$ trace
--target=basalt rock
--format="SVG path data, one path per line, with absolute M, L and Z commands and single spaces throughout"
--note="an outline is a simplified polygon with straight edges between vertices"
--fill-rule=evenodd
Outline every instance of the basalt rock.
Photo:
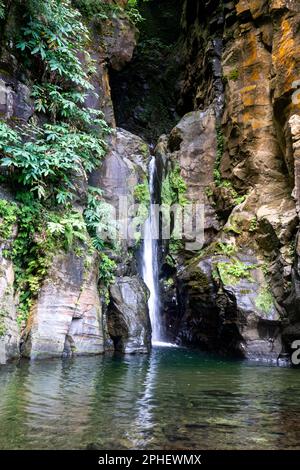
M 299 87 L 300 66 L 298 25 L 300 11 L 298 2 L 290 1 L 255 2 L 243 0 L 235 2 L 185 2 L 183 20 L 187 66 L 182 84 L 181 107 L 185 110 L 199 110 L 206 114 L 213 107 L 217 119 L 210 133 L 217 144 L 211 146 L 210 170 L 206 168 L 206 176 L 214 170 L 214 175 L 206 178 L 208 201 L 217 217 L 219 224 L 204 251 L 193 259 L 181 249 L 180 256 L 175 256 L 177 274 L 172 272 L 178 306 L 170 319 L 182 340 L 213 350 L 221 350 L 252 358 L 276 359 L 291 343 L 293 325 L 299 323 L 299 261 L 297 229 L 299 221 L 299 174 L 298 161 L 300 104 Z M 190 175 L 185 163 L 189 161 L 185 148 L 197 149 L 199 133 L 188 135 L 186 146 L 182 138 L 182 132 L 175 128 L 169 140 L 180 163 L 181 173 L 186 178 L 188 195 L 201 201 L 204 189 L 200 187 L 203 158 L 201 151 L 190 152 L 194 172 Z M 222 278 L 216 269 L 216 246 L 219 253 L 233 250 L 246 265 L 249 255 L 256 267 L 251 273 L 251 281 L 245 272 L 240 274 L 239 282 L 234 282 L 234 277 Z M 170 294 L 165 295 L 168 300 L 174 292 L 174 286 L 170 282 Z M 224 269 L 230 267 L 230 259 L 224 259 Z M 266 315 L 266 307 L 272 305 L 272 310 Z M 207 213 L 205 219 L 211 220 Z
M 74 252 L 55 254 L 49 273 L 40 291 L 38 298 L 32 309 L 26 329 L 23 333 L 22 342 L 22 355 L 31 359 L 39 359 L 77 355 L 100 354 L 104 352 L 103 344 L 102 311 L 98 291 L 98 267 L 96 255 L 89 255 L 77 256 Z
M 213 255 L 200 257 L 194 261 L 190 262 L 180 273 L 179 278 L 180 294 L 183 301 L 181 307 L 184 312 L 181 325 L 178 326 L 179 340 L 188 344 L 197 344 L 204 349 L 225 354 L 231 354 L 250 359 L 259 359 L 271 361 L 277 361 L 282 349 L 281 332 L 281 321 L 274 301 L 260 264 L 255 256 L 250 253 L 237 253 L 233 256 L 227 256 L 217 253 Z M 245 272 L 239 272 L 240 268 Z
M 115 350 L 124 353 L 132 354 L 137 353 L 146 353 L 150 351 L 151 345 L 151 327 L 150 323 L 147 303 L 148 297 L 147 289 L 142 280 L 136 276 L 132 277 L 126 277 L 116 278 L 115 282 L 110 289 L 110 302 L 107 315 L 108 331 L 114 343 Z
M 19 329 L 17 324 L 16 303 L 14 292 L 14 269 L 12 261 L 7 259 L 5 256 L 5 251 L 11 249 L 13 240 L 17 230 L 13 227 L 11 239 L 7 240 L 0 240 L 0 364 L 4 364 L 8 361 L 19 357 Z M 2 222 L 0 217 L 0 219 L 0 225 Z
M 109 152 L 105 158 L 100 168 L 94 171 L 90 178 L 90 184 L 95 187 L 101 188 L 104 200 L 115 210 L 115 216 L 120 218 L 120 224 L 124 223 L 121 233 L 121 243 L 123 247 L 123 254 L 126 258 L 128 248 L 134 249 L 137 241 L 135 227 L 131 225 L 135 213 L 135 205 L 142 201 L 137 200 L 135 194 L 135 188 L 140 184 L 148 185 L 147 178 L 147 166 L 150 155 L 149 147 L 141 138 L 122 129 L 117 129 L 115 134 L 112 138 Z

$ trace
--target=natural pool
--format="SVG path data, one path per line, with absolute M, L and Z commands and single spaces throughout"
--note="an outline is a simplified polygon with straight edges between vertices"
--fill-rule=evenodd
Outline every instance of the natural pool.
M 0 367 L 0 449 L 83 449 L 87 448 L 112 449 L 300 449 L 300 370 L 236 361 L 230 361 L 212 358 L 197 352 L 179 348 L 155 348 L 150 356 L 105 357 L 85 357 L 61 361 L 26 362 Z

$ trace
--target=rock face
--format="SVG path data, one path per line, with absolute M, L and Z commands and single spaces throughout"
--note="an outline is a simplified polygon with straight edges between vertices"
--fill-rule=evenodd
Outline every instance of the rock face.
M 187 343 L 198 344 L 204 349 L 211 351 L 243 357 L 250 359 L 277 360 L 282 348 L 280 328 L 280 319 L 268 287 L 264 274 L 255 257 L 249 253 L 236 253 L 233 257 L 215 253 L 214 255 L 199 257 L 191 262 L 180 274 L 179 281 L 181 298 L 183 302 L 181 306 L 185 312 L 179 327 L 180 339 Z M 245 271 L 242 277 L 237 275 L 238 269 Z
M 16 319 L 16 304 L 14 296 L 14 271 L 12 262 L 3 256 L 3 250 L 7 250 L 11 248 L 11 241 L 3 242 L 0 238 L 0 364 L 5 364 L 8 360 L 20 357 L 19 356 L 19 331 Z
M 96 19 L 90 27 L 92 36 L 91 46 L 89 50 L 91 59 L 95 61 L 96 72 L 93 76 L 91 81 L 94 87 L 93 91 L 87 94 L 86 101 L 86 105 L 102 111 L 108 123 L 114 127 L 115 123 L 114 109 L 111 97 L 110 80 L 110 71 L 115 70 L 119 71 L 131 60 L 137 40 L 138 35 L 138 31 L 134 25 L 129 21 L 126 15 L 120 14 L 115 15 L 110 19 L 98 21 Z
M 103 317 L 98 282 L 99 260 L 95 254 L 90 254 L 88 247 L 81 249 L 87 253 L 78 256 L 73 252 L 60 252 L 55 254 L 50 268 L 40 289 L 39 295 L 30 313 L 30 317 L 21 339 L 21 355 L 32 359 L 67 356 L 82 354 L 99 354 L 104 352 L 106 343 L 110 349 L 109 341 L 104 338 L 107 333 L 107 319 Z M 86 93 L 85 106 L 102 111 L 108 123 L 115 128 L 115 120 L 110 88 L 110 70 L 120 70 L 132 57 L 138 35 L 138 31 L 124 11 L 119 10 L 118 14 L 102 20 L 92 19 L 89 26 L 92 40 L 88 46 L 88 52 L 95 65 L 96 73 L 92 74 L 90 79 L 94 89 Z M 134 189 L 137 184 L 145 182 L 147 177 L 147 159 L 149 155 L 148 146 L 138 137 L 118 129 L 110 144 L 111 150 L 105 159 L 101 168 L 92 175 L 91 184 L 103 189 L 106 201 L 117 206 L 118 198 L 123 195 L 128 197 L 131 204 L 135 202 Z M 133 249 L 135 245 L 135 240 L 122 244 L 122 253 L 117 257 L 119 276 L 131 275 L 126 284 L 137 290 L 135 294 L 140 308 L 133 305 L 124 290 L 124 314 L 129 322 L 126 334 L 122 332 L 125 351 L 148 351 L 151 332 L 142 281 L 137 276 L 137 269 Z M 34 104 L 31 98 L 31 73 L 20 73 L 21 66 L 8 42 L 1 51 L 0 98 L 0 117 L 11 122 L 27 122 L 34 114 Z M 13 269 L 11 264 L 1 256 L 0 285 L 0 351 L 1 363 L 19 354 L 19 342 L 13 288 Z M 79 212 L 83 211 L 86 203 L 88 186 L 85 173 L 74 175 L 74 206 Z M 4 26 L 4 37 L 9 29 L 15 27 L 16 16 L 14 6 L 9 7 L 9 20 Z M 119 0 L 118 4 L 123 7 L 127 5 L 127 0 Z M 79 60 L 85 63 L 86 57 L 83 53 Z M 122 284 L 122 278 L 117 281 Z M 129 246 L 132 252 L 128 252 Z
M 182 175 L 187 183 L 187 199 L 206 199 L 219 223 L 212 237 L 206 237 L 203 248 L 195 258 L 180 248 L 173 256 L 176 269 L 163 267 L 170 277 L 163 285 L 166 299 L 177 297 L 177 309 L 172 309 L 172 316 L 167 318 L 174 336 L 178 335 L 181 341 L 200 345 L 208 349 L 238 354 L 245 357 L 276 360 L 281 353 L 288 350 L 292 338 L 296 338 L 299 319 L 299 263 L 296 233 L 299 220 L 298 161 L 300 105 L 299 95 L 300 57 L 295 51 L 299 45 L 299 36 L 296 32 L 300 11 L 298 2 L 288 1 L 261 2 L 247 1 L 225 2 L 185 0 L 183 23 L 185 35 L 183 42 L 186 64 L 181 85 L 180 109 L 186 110 L 199 110 L 198 123 L 202 123 L 201 117 L 214 110 L 215 124 L 206 124 L 215 140 L 214 155 L 204 158 L 207 153 L 198 133 L 186 133 L 187 145 L 182 138 L 181 125 L 190 120 L 189 113 L 171 133 L 167 144 L 175 149 Z M 206 213 L 205 223 L 212 218 Z M 201 170 L 206 176 L 201 180 Z M 206 190 L 203 196 L 203 182 Z
M 127 198 L 128 206 L 135 203 L 134 190 L 137 185 L 147 181 L 147 165 L 150 154 L 148 145 L 139 137 L 122 129 L 117 129 L 115 134 L 112 138 L 110 146 L 110 150 L 99 169 L 93 172 L 90 178 L 90 184 L 103 190 L 105 200 L 119 210 L 120 197 Z
M 124 12 L 101 21 L 93 19 L 90 24 L 92 40 L 88 47 L 97 69 L 91 80 L 96 92 L 87 92 L 85 105 L 102 111 L 115 131 L 109 142 L 109 151 L 102 164 L 91 176 L 89 184 L 103 190 L 103 199 L 118 211 L 121 197 L 129 207 L 139 202 L 135 188 L 147 188 L 147 165 L 150 154 L 146 141 L 128 131 L 137 132 L 152 142 L 162 133 L 155 150 L 162 184 L 156 184 L 158 191 L 172 173 L 177 185 L 171 197 L 184 189 L 181 202 L 202 203 L 204 210 L 204 236 L 202 249 L 187 248 L 188 235 L 181 243 L 162 242 L 161 278 L 164 319 L 172 339 L 208 350 L 252 359 L 277 360 L 280 355 L 290 351 L 291 342 L 299 337 L 300 313 L 300 238 L 299 225 L 300 191 L 300 6 L 298 0 L 255 1 L 183 0 L 182 35 L 178 43 L 167 32 L 173 13 L 174 31 L 179 27 L 181 2 L 166 0 L 143 5 L 144 13 L 153 17 L 143 31 L 143 40 L 134 55 L 138 32 Z M 22 354 L 32 359 L 77 354 L 100 354 L 113 342 L 116 350 L 127 353 L 148 352 L 151 344 L 151 330 L 147 305 L 147 292 L 138 272 L 138 240 L 126 230 L 117 253 L 106 252 L 117 264 L 117 279 L 110 287 L 108 303 L 103 313 L 98 288 L 99 261 L 94 254 L 57 253 L 42 286 L 22 339 Z M 5 40 L 1 43 L 0 118 L 13 122 L 27 122 L 34 114 L 31 90 L 33 76 L 21 68 L 10 44 Z M 18 334 L 13 287 L 13 266 L 2 255 L 7 246 L 0 241 L 0 363 L 18 355 Z M 76 174 L 76 209 L 82 211 L 86 201 L 88 182 Z M 11 21 L 4 26 L 4 39 L 8 29 L 15 27 Z M 126 6 L 126 0 L 108 2 Z M 116 121 L 127 129 L 116 128 Z
M 142 137 L 149 142 L 155 144 L 160 134 L 169 132 L 179 119 L 175 109 L 176 96 L 178 91 L 177 81 L 182 58 L 179 51 L 177 40 L 180 33 L 180 23 L 182 8 L 182 0 L 159 0 L 161 1 L 140 2 L 139 9 L 145 21 L 139 24 L 140 31 L 140 39 L 132 59 L 128 65 L 120 71 L 114 66 L 110 73 L 110 80 L 115 111 L 118 126 Z
M 143 282 L 136 276 L 131 277 L 122 277 L 116 279 L 114 284 L 110 289 L 110 303 L 108 307 L 107 321 L 108 323 L 108 332 L 113 340 L 116 351 L 132 354 L 135 353 L 146 353 L 150 351 L 151 347 L 151 327 L 150 323 L 147 303 L 148 297 L 147 289 Z
M 102 312 L 97 285 L 98 268 L 96 255 L 91 256 L 87 255 L 79 257 L 72 253 L 61 253 L 54 257 L 50 271 L 42 287 L 38 298 L 32 310 L 25 333 L 23 337 L 22 354 L 33 359 L 39 359 L 51 357 L 58 357 L 82 354 L 99 354 L 104 352 L 103 343 Z
M 32 102 L 30 88 L 23 83 L 13 78 L 13 76 L 9 76 L 0 73 L 0 117 L 3 119 L 9 119 L 14 118 L 23 121 L 27 121 L 33 115 L 34 111 L 33 100 Z
M 212 241 L 218 230 L 219 226 L 215 211 L 210 202 L 207 195 L 207 190 L 213 181 L 213 174 L 215 163 L 217 145 L 216 132 L 216 121 L 214 109 L 211 107 L 204 111 L 196 111 L 186 114 L 172 130 L 167 139 L 163 138 L 159 143 L 156 149 L 157 156 L 163 160 L 165 175 L 170 169 L 180 167 L 180 175 L 187 184 L 186 192 L 184 196 L 188 202 L 204 206 L 205 235 L 206 243 Z
M 107 324 L 108 334 L 113 340 L 116 349 L 127 353 L 148 352 L 151 344 L 151 328 L 148 311 L 144 284 L 138 274 L 137 258 L 139 253 L 138 240 L 135 230 L 131 225 L 136 214 L 134 210 L 135 204 L 141 202 L 136 199 L 135 188 L 139 185 L 148 186 L 147 173 L 147 165 L 150 155 L 148 146 L 141 138 L 122 129 L 118 129 L 112 139 L 110 150 L 101 167 L 91 175 L 90 184 L 103 190 L 103 199 L 120 215 L 120 207 L 123 206 L 125 216 L 119 220 L 121 225 L 124 221 L 123 229 L 119 233 L 121 237 L 118 254 L 110 252 L 117 264 L 117 278 L 110 290 L 110 301 L 105 318 L 105 324 Z M 148 216 L 147 207 L 142 222 Z

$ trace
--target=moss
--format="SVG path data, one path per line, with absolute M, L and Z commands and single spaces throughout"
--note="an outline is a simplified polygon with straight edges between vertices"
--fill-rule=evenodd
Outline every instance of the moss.
M 191 277 L 191 283 L 190 281 L 189 285 L 192 286 L 206 290 L 209 288 L 209 281 L 206 275 L 198 268 L 198 269 L 192 272 Z
M 218 262 L 216 266 L 217 266 L 218 271 L 223 284 L 228 285 L 236 285 L 242 279 L 252 280 L 250 271 L 255 267 L 252 265 L 248 265 L 236 259 L 233 259 L 228 262 Z
M 272 313 L 272 309 L 274 304 L 273 301 L 273 297 L 268 287 L 266 285 L 265 287 L 261 289 L 257 298 L 256 297 L 255 303 L 256 307 L 262 311 L 267 317 Z
M 221 242 L 217 242 L 216 244 L 215 253 L 218 254 L 218 253 L 226 255 L 233 255 L 236 251 L 236 246 L 231 244 Z
M 183 248 L 183 241 L 178 239 L 171 238 L 169 242 L 169 253 L 175 255 L 179 253 Z
M 237 68 L 235 66 L 235 68 L 231 70 L 227 77 L 228 80 L 237 81 L 239 77 L 239 72 Z
M 149 146 L 145 143 L 144 143 L 140 145 L 140 150 L 143 156 L 147 157 L 149 154 Z
M 229 225 L 225 227 L 224 227 L 223 231 L 226 233 L 232 232 L 238 235 L 240 235 L 242 231 L 235 225 L 237 224 L 231 224 L 233 225 Z
M 174 279 L 172 278 L 167 278 L 169 279 L 165 279 L 164 282 L 165 287 L 168 287 L 169 288 L 174 286 Z

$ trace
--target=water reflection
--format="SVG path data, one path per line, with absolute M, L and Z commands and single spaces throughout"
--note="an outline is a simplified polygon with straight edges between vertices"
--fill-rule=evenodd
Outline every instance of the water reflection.
M 298 370 L 237 362 L 223 361 L 206 357 L 198 353 L 180 349 L 161 348 L 156 350 L 149 356 L 79 358 L 65 361 L 22 362 L 19 366 L 12 365 L 0 368 L 0 449 L 75 449 L 90 448 L 121 449 L 128 448 L 155 449 L 159 448 L 168 449 L 300 448 L 300 375 Z

